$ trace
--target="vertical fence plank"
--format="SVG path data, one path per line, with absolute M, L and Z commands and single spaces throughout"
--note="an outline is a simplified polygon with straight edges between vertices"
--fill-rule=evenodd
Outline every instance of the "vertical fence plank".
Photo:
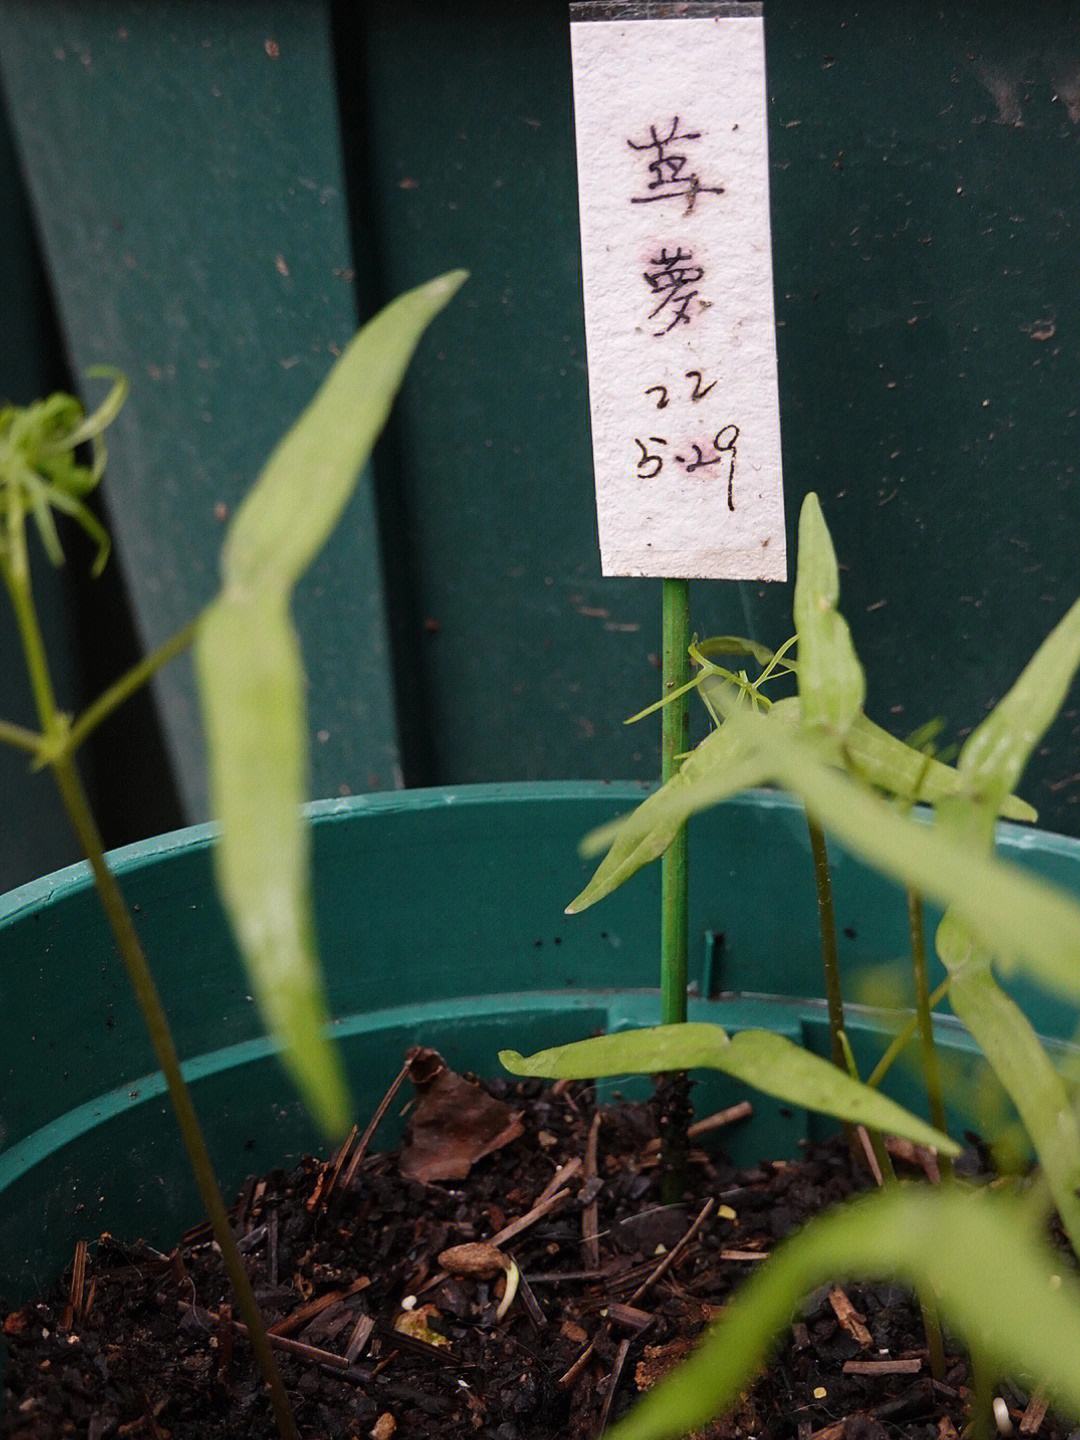
M 106 361 L 130 373 L 133 395 L 116 429 L 106 493 L 143 640 L 153 646 L 185 621 L 214 590 L 223 519 L 240 500 L 281 430 L 301 409 L 355 325 L 355 302 L 326 4 L 298 0 L 227 6 L 203 0 L 106 0 L 90 7 L 73 0 L 5 0 L 0 7 L 0 64 L 74 369 Z M 370 485 L 362 485 L 337 534 L 298 594 L 297 615 L 309 668 L 314 793 L 327 795 L 394 786 L 399 765 L 374 506 Z M 159 683 L 165 724 L 188 812 L 194 819 L 205 809 L 205 781 L 190 670 L 184 663 L 165 671 Z

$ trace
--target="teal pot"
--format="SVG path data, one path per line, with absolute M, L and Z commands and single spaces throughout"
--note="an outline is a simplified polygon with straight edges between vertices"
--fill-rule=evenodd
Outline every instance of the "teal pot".
M 322 803 L 312 806 L 318 927 L 338 1042 L 348 1071 L 358 1122 L 368 1119 L 411 1044 L 434 1045 L 458 1069 L 497 1074 L 500 1047 L 530 1050 L 606 1030 L 657 1022 L 658 867 L 652 867 L 606 901 L 576 918 L 562 912 L 590 871 L 576 851 L 584 832 L 635 805 L 644 791 L 633 784 L 544 783 L 414 791 Z M 168 1247 L 199 1215 L 199 1206 L 151 1051 L 84 866 L 75 866 L 8 894 L 0 903 L 0 1299 L 13 1303 L 52 1283 L 70 1260 L 76 1240 L 106 1231 Z M 217 901 L 211 877 L 212 829 L 198 826 L 121 850 L 111 856 L 159 982 L 224 1188 L 322 1147 L 266 1037 Z M 740 797 L 694 822 L 691 838 L 691 1017 L 735 1028 L 765 1025 L 826 1053 L 813 881 L 803 812 L 791 799 L 766 791 Z M 857 996 L 907 953 L 904 896 L 838 849 L 833 856 L 841 958 L 848 995 Z M 754 1096 L 754 1119 L 724 1137 L 738 1160 L 789 1154 L 824 1121 Z M 1047 878 L 1080 891 L 1080 842 L 1005 826 L 1003 852 Z M 887 1027 L 883 1013 L 860 1005 L 849 1020 L 856 1051 L 866 1066 L 881 1052 Z M 1039 1030 L 1050 1037 L 1071 1037 L 1075 1016 L 1031 991 L 1022 997 Z M 742 1093 L 727 1079 L 708 1074 L 695 1093 L 699 1114 L 728 1103 Z M 968 1039 L 952 1019 L 937 1021 L 950 1064 L 975 1065 Z M 913 1071 L 895 1068 L 893 1094 L 917 1108 L 923 1103 Z

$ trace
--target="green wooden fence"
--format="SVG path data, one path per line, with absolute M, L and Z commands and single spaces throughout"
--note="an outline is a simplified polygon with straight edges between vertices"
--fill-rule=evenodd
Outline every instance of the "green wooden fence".
M 598 576 L 588 443 L 566 10 L 562 3 L 270 0 L 225 6 L 212 0 L 0 0 L 0 74 L 72 371 L 106 360 L 130 371 L 134 393 L 117 432 L 107 493 L 141 637 L 160 641 L 211 592 L 222 525 L 282 426 L 301 406 L 354 324 L 399 289 L 456 264 L 474 277 L 426 341 L 366 485 L 298 602 L 309 661 L 317 795 L 408 784 L 544 777 L 648 777 L 656 771 L 656 730 L 620 722 L 657 693 L 658 586 Z M 973 725 L 1080 589 L 1076 356 L 1080 195 L 1080 32 L 1066 3 L 963 0 L 945 7 L 769 0 L 767 11 L 775 261 L 788 514 L 810 487 L 820 491 L 844 564 L 844 604 L 870 672 L 870 713 L 903 732 L 941 714 L 953 735 Z M 697 585 L 691 592 L 695 626 L 782 640 L 789 630 L 789 587 Z M 1076 709 L 1053 730 L 1026 787 L 1049 827 L 1080 832 Z M 203 813 L 202 761 L 188 669 L 179 665 L 160 681 L 167 737 L 187 815 Z M 4 333 L 1 374 L 25 392 L 34 337 Z

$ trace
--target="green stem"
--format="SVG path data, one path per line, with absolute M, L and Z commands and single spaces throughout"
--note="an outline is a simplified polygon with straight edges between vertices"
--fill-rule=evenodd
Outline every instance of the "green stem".
M 972 1375 L 969 1422 L 963 1433 L 966 1440 L 990 1440 L 996 1429 L 993 1416 L 994 1376 L 983 1354 L 973 1347 L 970 1359 Z
M 906 892 L 911 943 L 916 1005 L 916 1014 L 921 1044 L 924 1076 L 931 1122 L 942 1134 L 947 1133 L 947 1119 L 944 1101 L 939 1059 L 935 1041 L 929 986 L 922 899 L 913 889 Z M 950 1180 L 954 1177 L 951 1157 L 942 1154 L 938 1160 L 943 1179 Z
M 129 670 L 103 693 L 73 722 L 68 739 L 68 753 L 74 753 L 91 733 L 163 666 L 190 646 L 194 639 L 198 624 L 198 619 L 190 622 Z
M 690 643 L 689 586 L 686 580 L 664 580 L 662 602 L 662 687 L 665 696 L 678 694 L 662 711 L 661 770 L 664 784 L 678 772 L 677 756 L 689 749 L 689 696 L 685 691 L 690 669 L 688 652 Z M 663 1024 L 683 1024 L 687 1018 L 688 949 L 688 860 L 687 829 L 683 825 L 666 851 L 661 861 L 661 1019 Z M 682 1200 L 685 1175 L 689 1113 L 689 1082 L 685 1073 L 669 1076 L 663 1110 L 663 1168 L 662 1197 L 667 1204 Z
M 248 1332 L 248 1336 L 268 1390 L 281 1440 L 299 1440 L 295 1421 L 218 1185 L 206 1143 L 179 1061 L 168 1020 L 129 911 L 116 880 L 106 863 L 103 844 L 80 778 L 67 744 L 67 721 L 57 707 L 27 570 L 7 563 L 3 567 L 4 578 L 13 601 L 44 736 L 61 741 L 49 764 L 70 822 L 90 865 L 98 896 L 129 977 L 160 1068 L 164 1076 L 192 1171 Z
M 872 1088 L 878 1088 L 893 1065 L 913 1039 L 918 1029 L 918 1015 L 913 1015 L 905 1023 L 890 1043 L 865 1083 Z M 928 997 L 928 1005 L 931 1011 L 944 999 L 950 989 L 950 981 L 947 976 Z
M 39 754 L 44 738 L 38 733 L 10 722 L 0 721 L 0 742 L 28 752 L 35 755 Z
M 4 577 L 13 606 L 39 722 L 46 737 L 55 736 L 60 724 L 59 713 L 48 665 L 45 647 L 33 601 L 28 559 L 22 527 L 14 524 L 11 528 L 11 553 L 3 568 Z
M 932 1377 L 943 1384 L 946 1370 L 946 1360 L 943 1331 L 937 1299 L 928 1284 L 916 1284 L 916 1289 L 927 1346 Z M 883 1134 L 879 1131 L 864 1127 L 882 1178 L 883 1189 L 897 1186 L 896 1171 Z M 859 1070 L 846 1031 L 840 1030 L 840 1040 L 846 1068 L 851 1078 L 860 1082 Z
M 688 865 L 687 832 L 683 826 L 662 858 L 661 975 L 661 1020 L 665 1024 L 686 1022 L 687 1014 L 688 948 Z M 662 622 L 662 674 L 664 695 L 677 690 L 690 678 L 688 650 L 690 641 L 688 582 L 684 580 L 663 581 Z M 677 757 L 689 748 L 689 697 L 683 694 L 662 711 L 662 780 L 666 783 L 678 771 Z
M 814 868 L 823 968 L 833 1062 L 842 1070 L 846 1068 L 842 1036 L 844 1029 L 844 1010 L 839 965 L 833 896 L 826 839 L 823 830 L 808 816 L 807 821 Z

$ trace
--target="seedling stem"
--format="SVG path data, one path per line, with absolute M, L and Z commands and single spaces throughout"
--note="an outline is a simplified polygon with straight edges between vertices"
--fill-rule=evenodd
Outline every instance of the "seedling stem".
M 71 824 L 91 868 L 98 896 L 126 969 L 171 1100 L 196 1183 L 222 1257 L 260 1369 L 268 1388 L 279 1434 L 283 1440 L 298 1440 L 296 1425 L 241 1256 L 238 1251 L 203 1134 L 183 1075 L 168 1021 L 131 916 L 118 885 L 105 860 L 103 844 L 72 754 L 71 722 L 58 708 L 32 593 L 22 525 L 11 526 L 13 544 L 0 566 L 12 601 L 42 734 L 33 747 L 46 758 Z M 143 666 L 144 674 L 124 691 L 117 704 L 153 671 Z

